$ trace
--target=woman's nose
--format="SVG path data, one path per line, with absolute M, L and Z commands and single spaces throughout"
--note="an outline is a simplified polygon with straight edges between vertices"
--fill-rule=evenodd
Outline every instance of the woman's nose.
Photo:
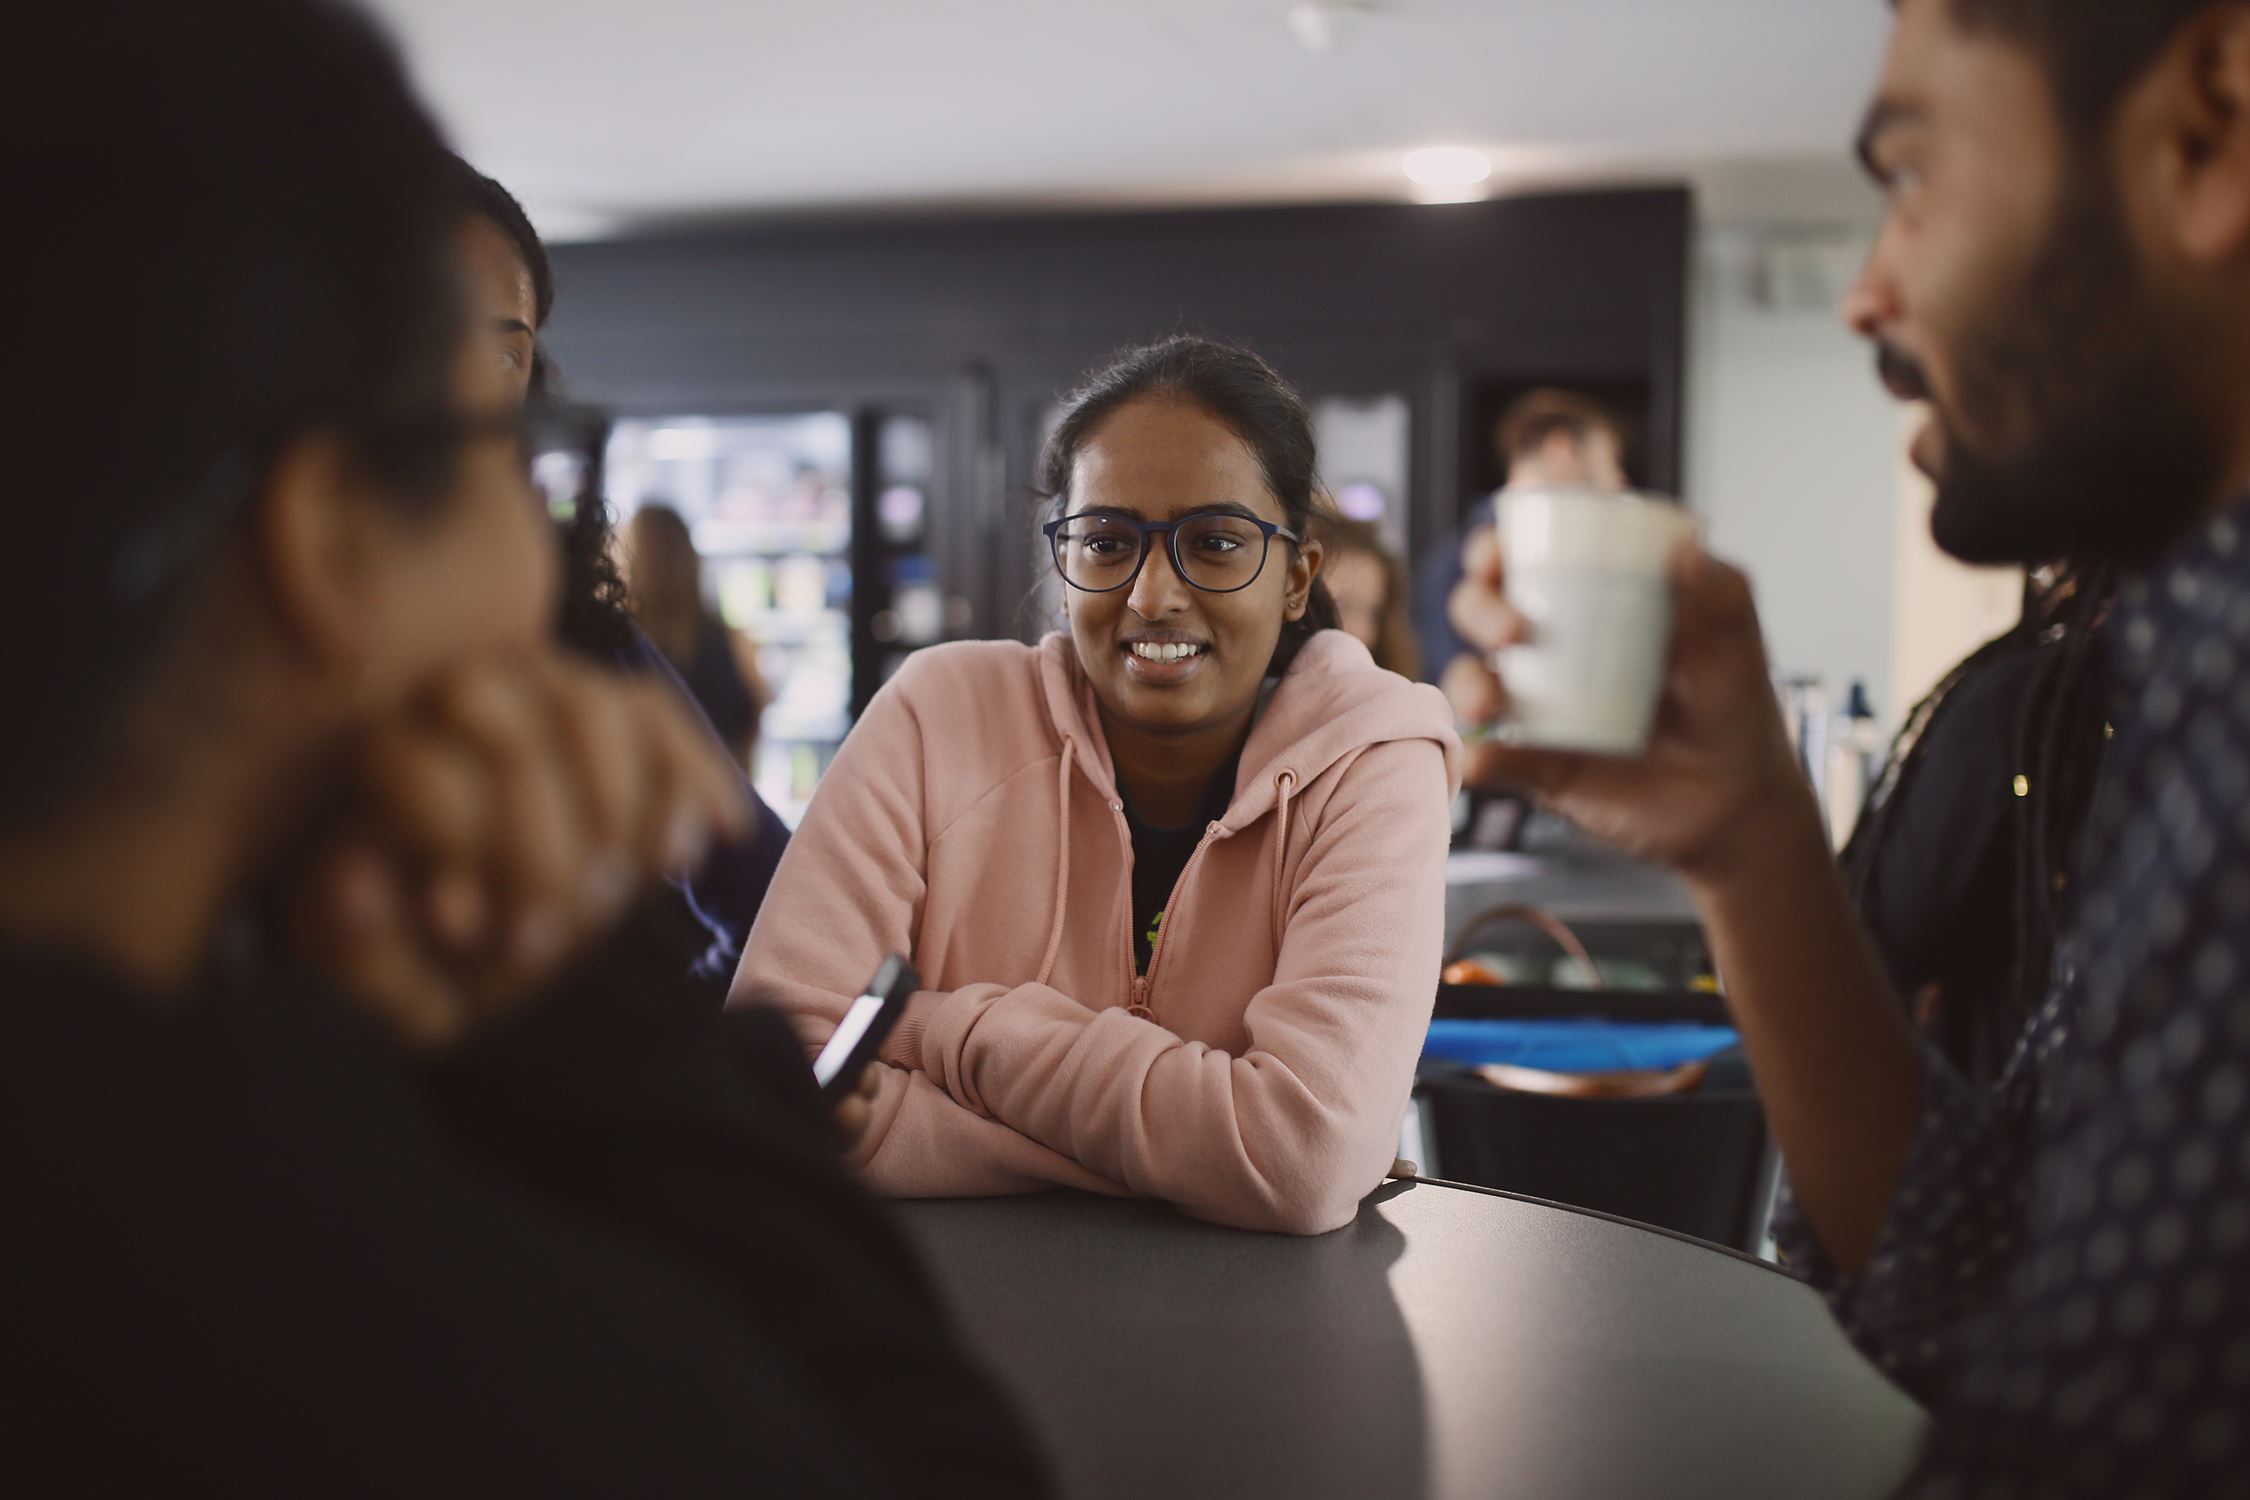
M 1151 536 L 1148 540 L 1148 552 L 1126 602 L 1135 613 L 1145 619 L 1154 619 L 1186 608 L 1190 589 L 1174 567 L 1163 536 Z

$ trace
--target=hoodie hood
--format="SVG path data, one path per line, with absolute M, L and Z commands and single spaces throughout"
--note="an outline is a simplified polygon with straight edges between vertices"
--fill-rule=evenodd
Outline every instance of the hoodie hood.
M 1238 833 L 1350 755 L 1384 742 L 1426 739 L 1438 744 L 1445 755 L 1451 791 L 1459 791 L 1461 752 L 1450 707 L 1437 688 L 1409 681 L 1376 665 L 1364 644 L 1340 629 L 1328 629 L 1308 639 L 1268 698 L 1245 745 L 1235 790 L 1221 827 Z M 1039 668 L 1047 709 L 1059 743 L 1071 747 L 1073 764 L 1109 799 L 1117 796 L 1115 773 L 1091 687 L 1067 632 L 1048 635 L 1039 646 Z

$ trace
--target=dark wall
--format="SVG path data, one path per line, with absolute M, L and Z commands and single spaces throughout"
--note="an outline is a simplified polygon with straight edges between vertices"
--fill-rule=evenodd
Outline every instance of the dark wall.
M 979 632 L 1006 631 L 1027 578 L 1026 518 L 1008 496 L 1029 479 L 1040 412 L 1084 370 L 1115 347 L 1177 330 L 1217 334 L 1252 343 L 1311 395 L 1403 394 L 1413 403 L 1414 455 L 1409 531 L 1417 550 L 1451 531 L 1463 498 L 1486 483 L 1483 428 L 1496 393 L 1552 381 L 1640 397 L 1630 412 L 1643 484 L 1678 488 L 1690 197 L 1680 188 L 1517 198 L 1454 206 L 1337 206 L 1188 213 L 839 222 L 562 247 L 556 254 L 560 295 L 550 342 L 575 395 L 625 411 L 687 413 L 835 407 L 916 407 L 938 417 L 942 445 L 937 548 L 946 586 L 971 603 Z

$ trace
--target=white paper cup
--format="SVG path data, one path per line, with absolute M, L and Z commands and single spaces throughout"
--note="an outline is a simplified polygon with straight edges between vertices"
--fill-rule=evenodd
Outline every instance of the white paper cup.
M 1695 520 L 1676 503 L 1647 496 L 1583 491 L 1538 490 L 1504 493 L 1499 502 L 1497 522 L 1509 602 L 1528 621 L 1530 640 L 1497 653 L 1495 664 L 1512 704 L 1501 736 L 1511 744 L 1621 756 L 1645 752 L 1658 701 L 1671 632 L 1672 598 L 1667 564 L 1678 545 L 1697 536 Z

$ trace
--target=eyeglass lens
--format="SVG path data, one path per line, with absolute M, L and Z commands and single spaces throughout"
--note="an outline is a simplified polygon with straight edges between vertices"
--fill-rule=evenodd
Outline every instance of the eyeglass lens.
M 1206 591 L 1227 592 L 1248 586 L 1261 572 L 1267 547 L 1267 536 L 1250 521 L 1227 515 L 1192 516 L 1177 527 L 1174 555 L 1185 582 Z M 1095 515 L 1070 518 L 1054 535 L 1057 567 L 1069 583 L 1086 591 L 1101 592 L 1122 587 L 1140 565 L 1143 548 L 1156 540 L 1120 518 Z

